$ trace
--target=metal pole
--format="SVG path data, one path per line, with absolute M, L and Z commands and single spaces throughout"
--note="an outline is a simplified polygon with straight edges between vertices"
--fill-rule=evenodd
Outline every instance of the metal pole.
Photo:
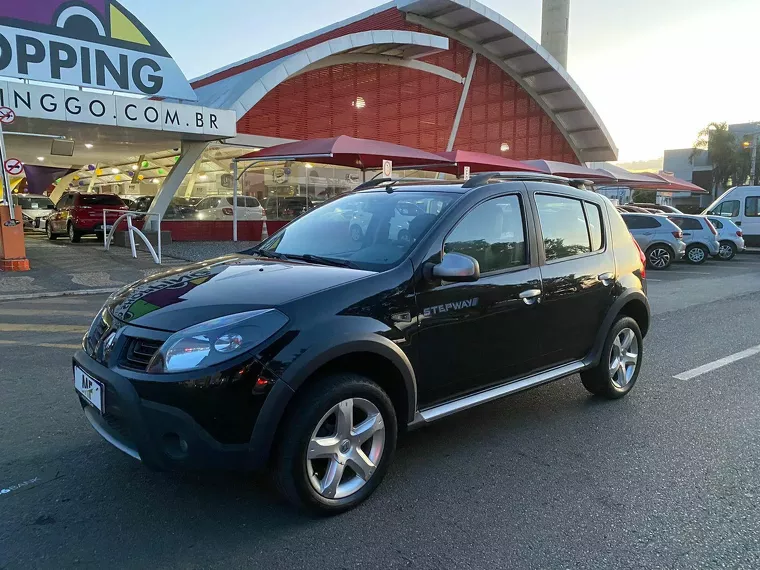
M 9 177 L 7 172 L 5 169 L 5 162 L 8 158 L 6 151 L 3 134 L 2 123 L 0 123 L 0 168 L 2 168 L 2 181 L 4 193 L 4 199 L 9 207 L 9 215 L 11 221 L 15 221 L 15 210 L 13 202 L 13 196 Z
M 238 184 L 238 164 L 236 160 L 233 163 L 233 241 L 236 242 L 238 241 L 238 217 L 237 206 Z
M 754 134 L 752 139 L 751 154 L 751 163 L 750 182 L 751 186 L 755 184 L 756 171 L 757 163 L 757 158 L 758 138 L 759 134 Z

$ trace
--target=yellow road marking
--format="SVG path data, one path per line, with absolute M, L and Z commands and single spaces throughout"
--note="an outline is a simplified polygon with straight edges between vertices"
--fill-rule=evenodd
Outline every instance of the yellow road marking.
M 71 350 L 76 350 L 81 348 L 81 344 L 68 344 L 46 343 L 29 343 L 18 341 L 0 340 L 0 345 L 17 345 L 33 347 L 55 348 Z
M 50 333 L 84 333 L 88 330 L 88 326 L 74 325 L 61 325 L 39 324 L 22 324 L 0 323 L 0 332 L 27 332 Z
M 73 310 L 49 310 L 45 309 L 43 313 L 44 315 L 57 316 L 85 316 L 91 319 L 97 314 L 97 311 Z M 35 311 L 34 310 L 26 309 L 6 309 L 0 308 L 0 315 L 5 316 L 28 316 Z

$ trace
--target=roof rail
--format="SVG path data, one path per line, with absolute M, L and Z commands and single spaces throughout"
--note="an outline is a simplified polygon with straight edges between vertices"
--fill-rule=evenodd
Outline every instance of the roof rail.
M 353 190 L 354 192 L 374 188 L 383 187 L 381 186 L 391 187 L 398 184 L 413 182 L 432 184 L 446 184 L 457 183 L 460 181 L 455 181 L 425 178 L 405 177 L 403 178 L 377 178 L 362 183 Z
M 482 173 L 472 177 L 463 185 L 463 189 L 470 189 L 493 183 L 497 183 L 503 181 L 531 181 L 548 182 L 566 185 L 571 184 L 569 179 L 544 173 L 513 171 L 511 172 L 492 172 Z

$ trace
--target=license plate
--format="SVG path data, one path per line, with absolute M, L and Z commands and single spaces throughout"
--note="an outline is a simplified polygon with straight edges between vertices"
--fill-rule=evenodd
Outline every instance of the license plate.
M 104 398 L 105 390 L 103 384 L 91 377 L 78 367 L 74 367 L 74 380 L 76 389 L 85 399 L 88 402 L 100 412 L 104 413 Z

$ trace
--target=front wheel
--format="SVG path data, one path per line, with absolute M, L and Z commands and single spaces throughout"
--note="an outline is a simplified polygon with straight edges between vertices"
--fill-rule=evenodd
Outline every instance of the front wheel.
M 685 259 L 690 263 L 695 265 L 699 265 L 704 263 L 707 259 L 709 255 L 709 252 L 706 247 L 700 244 L 695 244 L 690 246 L 686 250 L 686 254 Z
M 720 241 L 720 247 L 719 252 L 717 258 L 723 261 L 730 261 L 736 256 L 737 252 L 737 248 L 735 244 L 729 241 Z
M 52 241 L 57 239 L 57 235 L 53 233 L 51 224 L 49 221 L 46 225 L 46 233 L 48 240 Z
M 609 399 L 619 399 L 626 395 L 636 383 L 641 367 L 643 351 L 643 339 L 639 326 L 635 320 L 626 316 L 621 316 L 615 323 L 610 330 L 603 349 L 601 360 L 597 366 L 581 373 L 582 382 L 585 388 L 593 394 Z
M 71 243 L 79 243 L 81 240 L 81 233 L 76 230 L 73 223 L 68 223 L 68 231 L 69 239 Z
M 337 514 L 354 508 L 372 494 L 382 481 L 389 466 L 396 446 L 397 424 L 394 408 L 387 394 L 376 384 L 367 378 L 351 373 L 342 373 L 328 376 L 314 383 L 296 396 L 296 402 L 286 418 L 276 453 L 274 477 L 279 489 L 291 503 L 325 515 Z

